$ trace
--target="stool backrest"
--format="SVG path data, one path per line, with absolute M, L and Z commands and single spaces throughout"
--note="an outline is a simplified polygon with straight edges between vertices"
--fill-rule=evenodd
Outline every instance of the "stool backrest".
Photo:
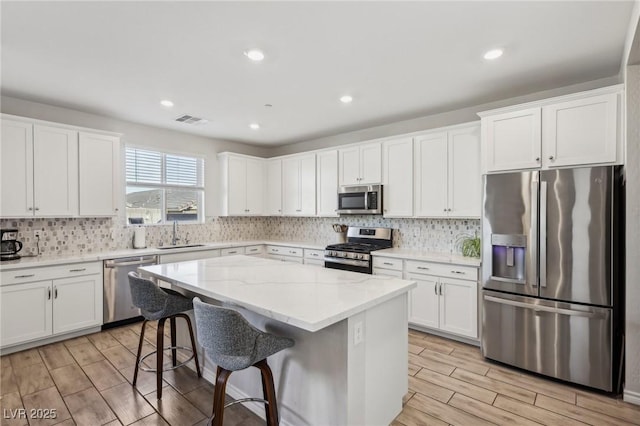
M 131 294 L 134 306 L 148 312 L 156 312 L 164 309 L 168 295 L 152 281 L 148 279 L 140 277 L 136 272 L 132 271 L 128 275 Z
M 253 356 L 256 340 L 262 333 L 256 329 L 238 312 L 232 309 L 205 303 L 198 298 L 194 298 L 193 302 L 195 314 L 198 341 L 210 355 L 220 355 L 233 357 Z

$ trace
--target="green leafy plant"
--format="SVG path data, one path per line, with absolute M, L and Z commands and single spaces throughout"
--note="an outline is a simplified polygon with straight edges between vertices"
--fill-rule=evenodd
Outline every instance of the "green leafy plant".
M 462 252 L 463 256 L 467 257 L 471 257 L 480 258 L 481 243 L 480 238 L 476 235 L 473 237 L 465 237 L 461 239 L 462 245 L 461 243 Z

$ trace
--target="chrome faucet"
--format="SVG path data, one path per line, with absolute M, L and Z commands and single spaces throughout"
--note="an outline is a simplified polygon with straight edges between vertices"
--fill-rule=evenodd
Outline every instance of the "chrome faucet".
M 180 239 L 178 238 L 177 237 L 177 220 L 174 220 L 173 225 L 172 246 L 173 245 L 175 246 Z

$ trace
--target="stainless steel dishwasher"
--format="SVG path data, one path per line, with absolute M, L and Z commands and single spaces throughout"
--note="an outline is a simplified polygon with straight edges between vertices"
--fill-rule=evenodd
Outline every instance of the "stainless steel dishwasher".
M 140 310 L 133 305 L 129 288 L 128 275 L 129 271 L 135 271 L 142 266 L 158 264 L 158 256 L 138 256 L 133 257 L 105 260 L 103 264 L 104 266 L 104 280 L 103 284 L 104 288 L 103 311 L 103 328 L 107 328 L 127 323 L 134 322 L 142 318 L 140 315 Z

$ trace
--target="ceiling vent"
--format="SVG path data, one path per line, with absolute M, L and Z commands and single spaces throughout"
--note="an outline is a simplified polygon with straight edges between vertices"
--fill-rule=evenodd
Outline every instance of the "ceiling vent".
M 201 118 L 200 118 L 185 114 L 185 115 L 178 117 L 175 121 L 186 124 L 191 125 L 202 125 L 208 123 L 208 120 Z

